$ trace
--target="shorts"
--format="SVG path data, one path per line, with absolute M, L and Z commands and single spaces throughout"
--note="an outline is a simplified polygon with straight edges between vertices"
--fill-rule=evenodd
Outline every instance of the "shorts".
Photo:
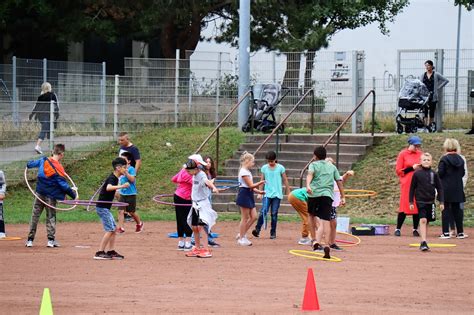
M 330 220 L 336 220 L 337 218 L 337 207 L 335 207 L 333 206 L 331 210 L 330 216 Z
M 110 211 L 110 209 L 98 207 L 96 207 L 96 211 L 100 218 L 102 222 L 103 226 L 105 232 L 114 232 L 116 229 L 115 219 Z
M 191 225 L 194 226 L 206 226 L 206 225 L 199 217 L 199 211 L 197 211 L 194 207 L 190 210 L 192 211 L 191 216 Z
M 436 221 L 436 217 L 435 204 L 425 203 L 417 203 L 418 212 L 420 220 L 422 218 L 426 218 L 428 222 L 431 222 Z
M 308 213 L 321 219 L 324 220 L 330 221 L 331 219 L 332 204 L 333 202 L 332 198 L 326 196 L 323 196 L 319 197 L 312 197 L 308 198 Z
M 240 207 L 252 209 L 255 208 L 255 203 L 253 190 L 249 188 L 244 187 L 240 187 L 238 193 L 236 201 L 236 204 Z
M 123 202 L 128 203 L 128 206 L 123 207 L 119 207 L 120 210 L 124 210 L 127 212 L 132 212 L 132 213 L 136 211 L 136 195 L 120 195 L 119 200 L 119 202 Z

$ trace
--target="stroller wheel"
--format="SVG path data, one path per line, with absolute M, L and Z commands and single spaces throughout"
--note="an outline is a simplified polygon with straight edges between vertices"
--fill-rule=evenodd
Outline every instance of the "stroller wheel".
M 403 125 L 399 123 L 397 123 L 396 131 L 398 134 L 402 134 L 404 130 Z
M 428 131 L 431 133 L 432 133 L 436 132 L 437 128 L 436 122 L 432 122 L 428 127 Z

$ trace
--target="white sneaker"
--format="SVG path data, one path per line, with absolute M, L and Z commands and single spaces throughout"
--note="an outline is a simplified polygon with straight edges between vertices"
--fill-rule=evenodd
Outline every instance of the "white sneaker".
M 4 233 L 0 233 L 0 238 L 5 238 L 6 236 L 6 234 Z
M 310 238 L 306 237 L 304 237 L 302 238 L 298 241 L 299 246 L 300 245 L 311 245 L 311 243 L 312 243 Z
M 47 244 L 47 247 L 52 248 L 56 247 L 60 247 L 60 244 L 54 240 L 49 240 Z
M 237 241 L 239 245 L 244 246 L 252 246 L 252 243 L 245 237 L 243 238 L 241 238 Z
M 463 239 L 468 238 L 468 235 L 464 233 L 460 233 L 455 237 L 458 239 Z
M 442 234 L 438 237 L 441 239 L 449 239 L 452 237 L 448 234 L 450 233 L 446 234 Z
M 37 145 L 37 147 L 36 145 L 34 150 L 39 154 L 42 155 L 43 153 L 41 147 Z
M 33 241 L 30 241 L 30 240 L 26 242 L 25 247 L 33 247 Z
M 192 246 L 191 242 L 185 242 L 184 249 L 184 251 L 190 251 L 192 250 Z
M 177 250 L 182 251 L 184 250 L 185 246 L 185 242 L 183 241 L 179 241 L 178 244 Z

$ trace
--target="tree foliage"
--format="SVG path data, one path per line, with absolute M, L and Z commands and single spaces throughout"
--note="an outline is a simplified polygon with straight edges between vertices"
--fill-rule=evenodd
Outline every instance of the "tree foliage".
M 468 11 L 472 10 L 474 7 L 474 0 L 455 0 L 455 5 L 461 5 L 465 7 Z

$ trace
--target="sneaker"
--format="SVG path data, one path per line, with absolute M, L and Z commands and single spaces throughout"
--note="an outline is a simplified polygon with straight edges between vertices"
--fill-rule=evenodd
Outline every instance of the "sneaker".
M 396 229 L 394 233 L 394 235 L 398 237 L 401 236 L 401 233 L 399 229 Z
M 212 253 L 210 249 L 202 249 L 202 251 L 201 249 L 197 255 L 197 257 L 202 258 L 210 258 L 212 257 Z
M 125 229 L 121 227 L 120 227 L 116 229 L 116 233 L 121 234 L 125 232 Z
M 191 243 L 192 242 L 185 242 L 184 247 L 184 251 L 191 251 L 193 247 Z
M 28 240 L 25 245 L 25 247 L 33 247 L 33 241 L 32 240 Z
M 331 258 L 330 255 L 330 249 L 327 245 L 325 248 L 324 246 L 324 254 L 323 258 L 325 259 L 329 259 Z
M 456 237 L 458 239 L 464 239 L 468 237 L 468 235 L 463 233 L 459 233 Z
M 270 235 L 270 239 L 276 239 L 276 234 L 274 233 Z
M 110 250 L 112 251 L 108 251 L 106 254 L 110 256 L 111 258 L 116 260 L 120 260 L 124 259 L 124 256 L 120 254 L 114 250 Z
M 245 237 L 243 238 L 241 238 L 237 241 L 239 245 L 244 246 L 252 246 L 252 243 Z
M 449 239 L 451 238 L 449 234 L 450 233 L 444 233 L 440 235 L 439 238 L 442 239 Z
M 219 248 L 221 247 L 220 244 L 219 244 L 212 239 L 208 239 L 208 245 L 211 247 L 215 248 Z
M 313 251 L 323 251 L 323 247 L 318 243 L 314 243 L 312 247 L 313 247 Z
M 418 231 L 414 229 L 413 232 L 413 236 L 415 237 L 419 237 L 420 235 Z
M 135 233 L 141 233 L 143 230 L 144 223 L 142 220 L 139 225 L 138 223 L 136 226 L 136 230 Z
M 184 255 L 187 257 L 198 257 L 199 252 L 200 254 L 200 249 L 196 248 L 197 247 L 192 247 L 191 251 L 189 251 Z
M 4 233 L 0 233 L 0 239 L 3 238 L 7 237 L 6 236 L 6 234 Z
M 331 245 L 330 244 L 330 248 L 338 251 L 341 251 L 344 250 L 335 243 Z
M 302 237 L 298 242 L 299 245 L 311 245 L 311 239 L 307 237 Z
M 103 251 L 98 251 L 93 258 L 93 259 L 98 260 L 111 260 L 112 258 L 111 256 Z
M 38 154 L 42 155 L 43 153 L 41 147 L 37 145 L 37 147 L 36 145 L 34 149 Z
M 255 228 L 252 232 L 252 235 L 257 238 L 259 237 L 259 230 L 258 232 Z
M 426 242 L 424 241 L 420 243 L 420 250 L 423 251 L 428 251 L 429 249 L 429 248 Z
M 47 244 L 47 247 L 52 248 L 56 247 L 60 247 L 60 244 L 54 240 L 49 240 Z
M 177 250 L 182 251 L 186 250 L 185 249 L 185 242 L 183 241 L 179 241 L 178 244 Z

